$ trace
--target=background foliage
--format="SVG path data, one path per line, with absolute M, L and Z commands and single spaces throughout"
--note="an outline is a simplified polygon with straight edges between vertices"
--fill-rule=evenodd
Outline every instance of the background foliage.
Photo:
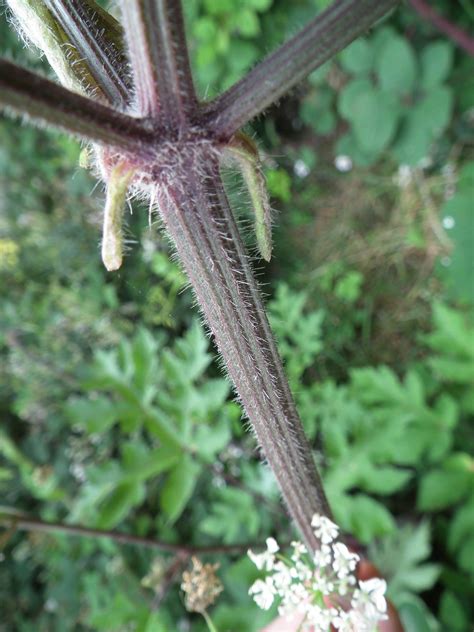
M 296 399 L 339 524 L 383 571 L 408 632 L 471 629 L 474 556 L 473 417 L 474 411 L 473 281 L 474 85 L 467 57 L 405 6 L 380 28 L 358 41 L 254 124 L 264 150 L 267 179 L 277 213 L 274 261 L 259 274 L 267 292 L 269 312 Z M 192 307 L 193 298 L 156 225 L 148 226 L 145 208 L 128 217 L 129 254 L 121 271 L 107 275 L 99 262 L 100 188 L 93 193 L 94 180 L 77 166 L 80 148 L 74 140 L 3 119 L 0 124 L 0 409 L 0 504 L 48 520 L 116 530 L 175 543 L 199 545 L 261 541 L 271 534 L 287 542 L 293 535 L 270 471 L 261 464 L 229 386 L 215 361 L 215 352 Z M 203 630 L 203 620 L 185 611 L 177 582 L 162 590 L 163 574 L 175 560 L 167 554 L 106 540 L 4 530 L 1 535 L 0 594 L 3 631 L 105 630 L 112 631 Z M 322 0 L 196 0 L 185 2 L 195 70 L 200 92 L 210 96 L 234 82 L 265 53 L 329 3 Z M 257 631 L 274 613 L 261 613 L 251 603 L 246 591 L 256 574 L 244 550 L 240 554 L 214 555 L 225 590 L 211 614 L 219 630 Z M 23 49 L 1 15 L 0 35 L 4 51 L 29 66 L 46 70 L 34 52 Z M 469 24 L 469 4 L 438 1 L 437 8 L 461 26 Z M 229 187 L 244 231 L 248 220 L 237 181 Z

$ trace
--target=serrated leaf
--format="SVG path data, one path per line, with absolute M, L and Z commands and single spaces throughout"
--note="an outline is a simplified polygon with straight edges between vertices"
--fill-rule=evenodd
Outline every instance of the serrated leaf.
M 212 503 L 211 510 L 208 515 L 201 522 L 199 526 L 200 531 L 214 537 L 218 537 L 228 544 L 236 542 L 242 541 L 243 537 L 242 533 L 251 538 L 256 536 L 260 523 L 259 515 L 255 508 L 254 500 L 250 494 L 244 490 L 233 488 L 222 488 L 218 493 L 218 500 Z
M 89 399 L 82 397 L 73 397 L 66 404 L 65 411 L 72 423 L 77 424 L 84 428 L 88 434 L 101 433 L 105 432 L 117 421 L 119 416 L 117 407 L 108 397 L 102 396 L 98 396 Z
M 232 436 L 230 424 L 226 418 L 222 418 L 218 423 L 211 426 L 200 425 L 196 429 L 193 439 L 193 443 L 197 448 L 200 455 L 207 460 L 211 460 L 215 458 L 216 454 L 223 450 L 231 440 Z
M 176 465 L 172 469 L 160 493 L 160 506 L 167 515 L 170 523 L 174 523 L 179 518 L 186 506 L 193 492 L 202 468 L 190 455 L 184 455 Z
M 131 348 L 134 367 L 133 383 L 139 393 L 143 396 L 156 384 L 157 378 L 156 374 L 157 368 L 157 360 L 156 356 L 158 345 L 150 331 L 141 327 L 133 339 Z
M 423 522 L 418 525 L 407 524 L 376 542 L 371 543 L 369 550 L 370 558 L 387 578 L 390 578 L 389 587 L 389 597 L 397 603 L 409 592 L 419 592 L 431 588 L 435 583 L 441 570 L 441 565 L 421 563 L 430 557 L 431 550 L 430 535 L 430 528 L 428 522 Z

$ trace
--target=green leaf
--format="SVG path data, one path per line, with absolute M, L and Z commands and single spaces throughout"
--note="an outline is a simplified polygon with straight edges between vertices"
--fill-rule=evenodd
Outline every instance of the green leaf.
M 359 483 L 365 491 L 377 494 L 391 494 L 403 488 L 413 475 L 411 471 L 394 468 L 389 466 L 383 467 L 369 467 L 364 477 Z
M 103 433 L 107 431 L 118 419 L 118 411 L 116 406 L 108 397 L 98 395 L 93 398 L 73 397 L 66 404 L 65 410 L 72 423 L 77 424 L 84 428 L 88 434 Z
M 350 118 L 354 135 L 362 150 L 370 152 L 378 153 L 386 147 L 394 137 L 398 122 L 398 114 L 399 110 L 396 102 L 391 95 L 372 89 L 361 94 L 352 102 Z
M 342 155 L 349 156 L 357 166 L 367 167 L 373 164 L 377 158 L 377 153 L 365 150 L 359 146 L 358 142 L 355 137 L 354 133 L 351 131 L 341 136 L 337 141 L 335 151 L 337 155 Z
M 354 103 L 363 95 L 369 92 L 372 92 L 374 88 L 372 82 L 366 78 L 357 78 L 347 83 L 340 93 L 338 100 L 338 110 L 341 116 L 351 121 L 353 116 Z
M 457 559 L 459 567 L 467 573 L 474 575 L 474 535 L 470 535 L 462 544 L 459 550 L 457 555 Z
M 469 621 L 469 615 L 463 607 L 461 602 L 453 592 L 447 590 L 444 591 L 440 601 L 440 616 L 441 620 L 450 632 L 464 632 L 470 628 Z
M 156 384 L 157 378 L 156 374 L 157 370 L 157 362 L 156 354 L 158 349 L 158 345 L 153 335 L 146 329 L 140 328 L 133 340 L 131 349 L 134 367 L 133 383 L 139 393 L 147 399 L 147 392 Z
M 454 297 L 474 304 L 474 222 L 474 215 L 472 201 L 472 192 L 474 188 L 469 191 L 466 185 L 466 191 L 462 190 L 444 204 L 442 211 L 445 226 L 449 237 L 453 241 L 454 248 L 450 256 L 449 264 L 441 269 L 441 275 L 447 282 Z
M 415 54 L 407 39 L 397 36 L 387 40 L 380 50 L 375 62 L 376 70 L 381 88 L 387 92 L 398 95 L 408 95 L 413 91 L 417 72 L 417 66 Z
M 423 562 L 431 557 L 430 528 L 428 522 L 423 522 L 418 525 L 406 524 L 399 529 L 377 541 L 372 543 L 369 548 L 369 557 L 385 576 L 390 578 L 388 595 L 397 605 L 407 593 L 420 592 L 427 590 L 433 586 L 438 578 L 441 570 L 441 565 Z
M 398 612 L 402 622 L 404 632 L 435 632 L 435 631 L 428 621 L 424 607 L 420 604 L 412 601 L 400 604 L 398 608 Z
M 130 480 L 142 481 L 155 476 L 173 467 L 179 459 L 180 455 L 175 450 L 171 450 L 168 446 L 163 446 L 150 450 L 145 444 L 134 441 L 125 443 L 122 448 L 123 464 L 123 472 L 125 477 Z
M 197 426 L 193 439 L 193 443 L 197 448 L 200 455 L 207 460 L 212 461 L 218 453 L 226 447 L 232 438 L 230 423 L 227 418 L 222 418 L 218 423 L 211 426 L 203 425 Z
M 428 156 L 433 139 L 430 130 L 425 126 L 419 126 L 416 121 L 409 117 L 405 117 L 391 149 L 391 151 L 398 162 L 405 165 L 415 166 Z
M 451 552 L 456 552 L 469 535 L 474 532 L 474 496 L 472 496 L 469 502 L 459 507 L 449 525 L 448 542 L 448 547 Z
M 441 134 L 448 125 L 452 117 L 453 101 L 453 93 L 451 89 L 445 86 L 436 86 L 429 91 L 424 98 L 409 111 L 408 118 L 411 122 L 411 126 L 417 126 L 428 131 L 433 139 L 433 140 Z
M 202 466 L 194 461 L 190 455 L 184 455 L 181 459 L 172 469 L 162 489 L 160 496 L 160 506 L 167 515 L 170 523 L 173 523 L 179 518 L 191 497 L 197 482 Z
M 373 51 L 371 46 L 368 41 L 360 37 L 343 51 L 340 56 L 340 60 L 343 67 L 347 72 L 360 75 L 369 73 L 371 71 L 373 64 Z
M 351 496 L 346 496 L 346 500 L 349 505 L 350 517 L 350 524 L 345 526 L 357 538 L 363 543 L 367 543 L 375 538 L 392 532 L 395 528 L 395 521 L 389 511 L 381 504 L 375 500 L 365 495 L 355 495 Z
M 449 42 L 445 41 L 439 41 L 427 45 L 422 51 L 420 60 L 421 66 L 421 85 L 423 89 L 427 90 L 443 82 L 448 76 L 452 66 L 453 56 L 453 48 Z
M 417 502 L 417 508 L 422 511 L 439 511 L 459 502 L 468 492 L 472 485 L 472 476 L 469 472 L 444 469 L 433 470 L 422 477 L 418 491 Z
M 225 543 L 241 542 L 244 538 L 252 538 L 256 536 L 261 523 L 259 513 L 256 509 L 253 497 L 247 491 L 234 488 L 223 488 L 218 491 L 218 500 L 212 503 L 210 513 L 199 523 L 199 530 L 204 533 L 220 539 Z
M 97 522 L 97 526 L 104 529 L 109 529 L 122 522 L 132 509 L 134 507 L 143 501 L 145 497 L 145 487 L 142 483 L 134 481 L 127 481 L 119 484 L 99 507 L 99 516 Z

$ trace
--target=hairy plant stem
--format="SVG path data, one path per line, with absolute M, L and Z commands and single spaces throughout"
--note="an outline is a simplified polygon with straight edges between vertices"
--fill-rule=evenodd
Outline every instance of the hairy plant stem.
M 210 327 L 227 369 L 254 430 L 264 455 L 276 477 L 290 513 L 309 547 L 314 550 L 319 545 L 311 528 L 311 518 L 316 512 L 330 517 L 330 511 L 299 416 L 296 410 L 270 328 L 242 241 L 228 202 L 219 173 L 217 158 L 210 153 L 191 156 L 181 165 L 181 172 L 175 172 L 169 182 L 161 182 L 156 191 L 156 199 L 168 232 L 193 286 L 200 306 Z
M 20 114 L 25 114 L 37 121 L 72 133 L 90 141 L 108 145 L 128 151 L 136 151 L 146 143 L 150 143 L 153 137 L 143 121 L 124 114 L 81 95 L 70 91 L 60 85 L 4 59 L 0 59 L 0 105 Z
M 303 29 L 263 60 L 242 79 L 221 95 L 204 107 L 204 115 L 211 119 L 209 125 L 217 136 L 228 139 L 243 126 L 265 110 L 270 105 L 280 98 L 309 74 L 339 52 L 398 4 L 399 0 L 336 0 L 327 10 L 320 14 Z

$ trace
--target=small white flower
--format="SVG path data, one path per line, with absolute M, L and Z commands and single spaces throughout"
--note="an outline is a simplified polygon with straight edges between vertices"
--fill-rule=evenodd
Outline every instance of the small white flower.
M 320 550 L 316 551 L 313 557 L 313 562 L 315 567 L 321 569 L 319 568 L 324 568 L 331 565 L 332 559 L 332 551 L 330 546 L 326 544 L 322 544 Z
M 324 595 L 330 595 L 334 590 L 334 583 L 328 576 L 324 571 L 317 570 L 313 575 L 312 584 L 312 589 L 321 593 Z
M 275 553 L 279 550 L 279 546 L 274 538 L 267 538 L 266 542 L 267 546 L 267 551 L 260 554 L 256 554 L 249 550 L 247 552 L 248 556 L 258 569 L 259 570 L 271 571 L 273 569 L 275 562 Z
M 275 594 L 273 583 L 271 578 L 267 577 L 264 581 L 259 579 L 255 581 L 253 585 L 249 588 L 249 594 L 252 595 L 254 600 L 259 607 L 264 610 L 268 610 L 273 603 Z
M 355 590 L 352 598 L 350 616 L 356 630 L 363 632 L 371 632 L 378 622 L 388 618 L 386 614 L 387 606 L 385 598 L 386 584 L 384 580 L 377 578 L 359 582 L 359 589 Z
M 302 582 L 308 581 L 312 576 L 313 571 L 311 570 L 309 566 L 300 560 L 297 560 L 292 568 L 290 569 L 290 573 L 293 578 L 297 579 Z
M 291 571 L 292 569 L 282 562 L 280 561 L 275 564 L 272 577 L 276 591 L 280 596 L 284 596 L 285 593 L 291 585 L 292 581 L 292 576 Z
M 333 544 L 333 551 L 334 555 L 333 568 L 340 579 L 344 578 L 354 571 L 360 558 L 357 554 L 350 552 L 345 544 L 337 542 Z
M 293 548 L 293 555 L 292 553 L 291 559 L 296 562 L 297 561 L 304 555 L 307 555 L 308 552 L 306 546 L 300 542 L 296 541 L 291 542 L 291 544 Z
M 339 529 L 338 526 L 329 519 L 327 517 L 315 514 L 312 519 L 311 525 L 312 525 L 315 536 L 324 544 L 329 544 L 335 540 L 338 536 Z
M 266 539 L 267 551 L 270 553 L 274 554 L 279 551 L 279 546 L 277 542 L 274 538 L 270 537 Z
M 387 610 L 387 605 L 385 595 L 387 589 L 387 585 L 385 580 L 378 578 L 373 578 L 366 581 L 360 581 L 359 585 L 362 592 L 369 597 L 371 602 L 375 607 L 379 613 L 385 613 Z

